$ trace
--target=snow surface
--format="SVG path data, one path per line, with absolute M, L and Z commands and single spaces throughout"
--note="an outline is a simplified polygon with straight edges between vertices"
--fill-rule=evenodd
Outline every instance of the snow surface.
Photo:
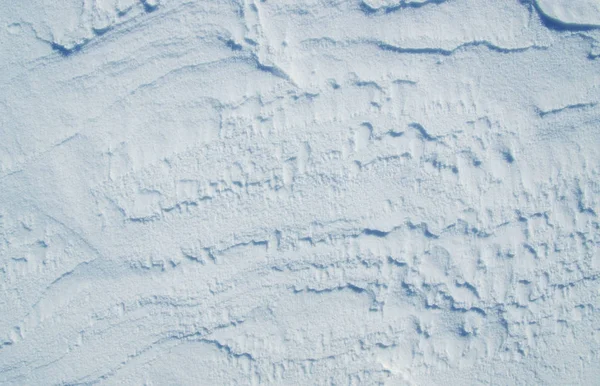
M 568 26 L 577 26 L 600 27 L 600 0 L 536 0 L 542 14 L 543 15 L 559 25 Z
M 589 0 L 247 0 L 243 1 L 123 0 L 0 1 L 0 384 L 257 385 L 597 384 L 600 377 L 600 45 L 598 2 Z

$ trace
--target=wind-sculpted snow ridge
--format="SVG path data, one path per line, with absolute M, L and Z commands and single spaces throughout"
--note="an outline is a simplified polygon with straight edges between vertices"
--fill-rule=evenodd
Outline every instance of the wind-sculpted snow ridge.
M 600 28 L 600 2 L 593 0 L 534 0 L 538 10 L 550 27 L 558 29 L 583 29 Z
M 447 0 L 245 1 L 116 0 L 3 2 L 0 27 L 0 385 L 55 384 L 106 384 L 251 385 L 594 384 L 600 377 L 600 155 L 599 34 L 592 2 Z
M 63 2 L 59 5 L 45 0 L 39 0 L 16 5 L 9 8 L 17 8 L 19 13 L 27 18 L 26 22 L 19 20 L 12 24 L 15 27 L 26 26 L 40 40 L 48 43 L 50 47 L 62 55 L 67 56 L 79 52 L 84 46 L 120 25 L 145 13 L 149 13 L 158 8 L 159 0 L 104 0 Z
M 444 2 L 448 0 L 394 0 L 390 1 L 386 0 L 368 0 L 366 1 L 362 1 L 360 5 L 362 10 L 367 14 L 373 14 L 381 11 L 385 13 L 395 12 L 404 8 L 416 8 L 424 6 L 430 4 L 439 4 Z

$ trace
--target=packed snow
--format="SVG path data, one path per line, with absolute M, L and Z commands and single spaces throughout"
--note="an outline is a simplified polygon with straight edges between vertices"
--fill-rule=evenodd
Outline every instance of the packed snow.
M 0 385 L 82 384 L 157 385 L 332 385 L 597 384 L 600 374 L 600 7 L 594 0 L 160 0 L 0 0 L 0 373 Z

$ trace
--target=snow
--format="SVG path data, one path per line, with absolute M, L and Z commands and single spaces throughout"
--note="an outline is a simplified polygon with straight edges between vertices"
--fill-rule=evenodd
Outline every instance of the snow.
M 275 384 L 419 385 L 424 384 L 594 384 L 600 377 L 600 222 L 600 131 L 600 89 L 598 3 L 590 1 L 375 0 L 189 1 L 178 0 L 0 1 L 0 321 L 0 384 Z
M 600 2 L 596 0 L 536 0 L 538 6 L 543 15 L 559 25 L 567 26 L 600 27 Z

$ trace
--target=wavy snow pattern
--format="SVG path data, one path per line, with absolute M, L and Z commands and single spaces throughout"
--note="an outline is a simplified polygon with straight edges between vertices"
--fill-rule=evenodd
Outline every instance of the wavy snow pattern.
M 592 384 L 600 378 L 599 353 L 600 198 L 598 38 L 592 3 L 541 0 L 516 2 L 413 0 L 247 2 L 125 0 L 65 1 L 63 5 L 40 1 L 2 4 L 0 51 L 0 312 L 0 384 L 390 384 Z

